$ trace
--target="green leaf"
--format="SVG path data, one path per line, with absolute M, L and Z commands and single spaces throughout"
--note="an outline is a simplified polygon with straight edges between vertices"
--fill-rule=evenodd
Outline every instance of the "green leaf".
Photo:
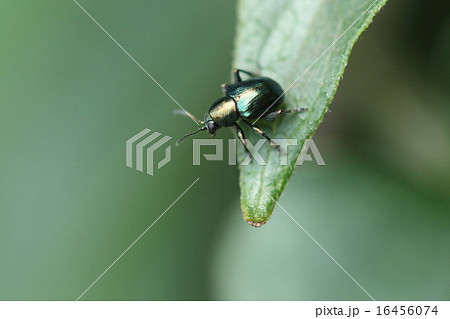
M 280 153 L 265 143 L 258 152 L 267 165 L 260 165 L 254 160 L 248 165 L 240 165 L 241 206 L 243 217 L 251 225 L 257 227 L 267 222 L 293 171 L 305 139 L 310 138 L 319 125 L 333 98 L 354 44 L 358 38 L 387 0 L 285 0 L 281 1 L 239 0 L 238 21 L 234 60 L 235 67 L 273 78 L 286 90 L 284 108 L 299 107 L 307 107 L 309 111 L 302 113 L 287 114 L 271 123 L 262 120 L 257 123 L 272 138 L 297 140 L 297 146 L 288 146 L 287 165 L 282 165 Z M 247 130 L 246 136 L 254 146 L 258 138 Z M 245 158 L 245 152 L 239 147 L 238 158 L 241 164 Z

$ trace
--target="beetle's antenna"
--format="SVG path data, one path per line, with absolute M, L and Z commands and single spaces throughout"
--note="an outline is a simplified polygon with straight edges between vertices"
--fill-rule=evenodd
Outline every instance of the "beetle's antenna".
M 208 127 L 204 126 L 200 128 L 195 131 L 192 132 L 187 134 L 177 141 L 175 145 L 178 146 L 184 139 L 201 131 L 203 131 L 207 129 L 207 128 Z
M 180 114 L 183 115 L 188 116 L 192 119 L 198 124 L 204 124 L 204 122 L 199 120 L 200 119 L 198 119 L 193 115 L 185 110 L 183 110 L 177 109 L 173 111 L 175 115 L 176 114 Z

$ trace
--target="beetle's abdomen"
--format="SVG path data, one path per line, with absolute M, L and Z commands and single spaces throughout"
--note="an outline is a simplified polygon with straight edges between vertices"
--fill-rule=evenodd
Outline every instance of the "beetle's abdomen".
M 237 110 L 242 118 L 255 119 L 276 109 L 280 106 L 284 99 L 283 90 L 279 84 L 270 78 L 264 77 L 258 77 L 247 80 L 226 86 L 226 94 L 234 99 Z

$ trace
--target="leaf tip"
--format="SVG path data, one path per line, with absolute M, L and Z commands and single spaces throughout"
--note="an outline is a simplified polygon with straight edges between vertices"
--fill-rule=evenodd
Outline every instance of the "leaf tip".
M 251 226 L 256 227 L 254 228 L 258 228 L 264 225 L 266 223 L 264 222 L 258 222 L 247 220 L 246 222 Z
M 252 207 L 244 206 L 242 208 L 242 214 L 244 221 L 248 223 L 251 226 L 258 228 L 264 225 L 268 220 L 271 214 L 268 214 L 264 212 L 256 210 Z

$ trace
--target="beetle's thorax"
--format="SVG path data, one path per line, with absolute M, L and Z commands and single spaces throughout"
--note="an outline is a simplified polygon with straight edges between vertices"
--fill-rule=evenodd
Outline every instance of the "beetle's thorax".
M 239 119 L 239 115 L 236 109 L 236 104 L 234 100 L 230 97 L 226 96 L 219 99 L 214 102 L 210 108 L 207 115 L 216 123 L 221 126 L 231 126 Z

